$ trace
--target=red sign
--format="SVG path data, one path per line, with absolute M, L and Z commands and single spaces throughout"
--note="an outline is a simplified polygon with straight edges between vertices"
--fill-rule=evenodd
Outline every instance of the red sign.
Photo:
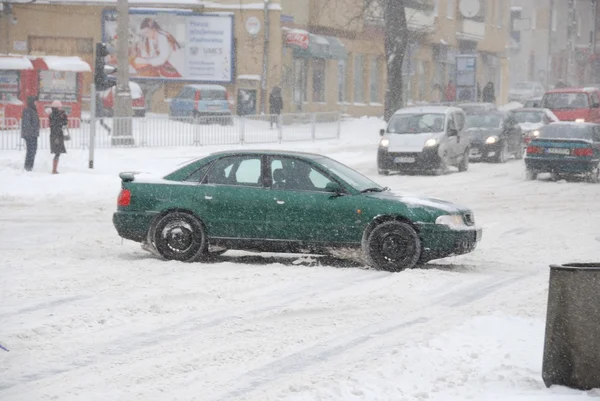
M 307 32 L 290 31 L 286 33 L 286 45 L 293 45 L 298 46 L 304 49 L 308 49 L 309 45 L 309 36 Z

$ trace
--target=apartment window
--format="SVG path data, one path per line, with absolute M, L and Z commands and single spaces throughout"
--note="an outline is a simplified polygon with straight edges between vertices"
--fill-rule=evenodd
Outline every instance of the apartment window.
M 365 101 L 364 92 L 364 75 L 365 71 L 364 66 L 364 55 L 357 54 L 354 58 L 354 103 L 362 103 Z
M 338 88 L 338 102 L 346 102 L 346 60 L 338 60 L 338 74 L 337 78 Z
M 381 66 L 382 62 L 380 57 L 375 57 L 371 59 L 370 66 L 370 85 L 369 83 L 370 91 L 370 103 L 380 103 L 380 88 Z
M 318 59 L 314 58 L 316 59 L 312 59 L 312 72 L 313 94 L 313 102 L 325 102 L 325 87 L 326 65 L 326 61 L 323 59 Z
M 454 18 L 455 14 L 456 7 L 455 0 L 447 0 L 447 18 L 452 19 Z

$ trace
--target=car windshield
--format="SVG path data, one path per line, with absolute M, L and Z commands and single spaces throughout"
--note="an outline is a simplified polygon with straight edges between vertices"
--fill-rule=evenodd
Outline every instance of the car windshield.
M 412 134 L 427 133 L 440 132 L 444 131 L 445 115 L 440 113 L 425 113 L 421 114 L 402 114 L 394 115 L 390 121 L 387 132 L 394 134 Z
M 513 114 L 518 123 L 542 123 L 544 114 L 543 112 L 527 111 L 522 111 L 518 112 L 513 112 Z
M 514 89 L 521 90 L 526 90 L 531 89 L 533 88 L 533 84 L 529 82 L 519 82 L 515 84 Z
M 575 109 L 588 108 L 589 106 L 587 93 L 566 92 L 564 93 L 550 93 L 545 95 L 542 102 L 542 107 L 550 109 Z
M 326 157 L 315 159 L 315 161 L 333 173 L 357 190 L 360 191 L 371 188 L 383 189 L 385 189 L 378 184 L 354 170 L 341 163 Z
M 466 120 L 467 128 L 475 128 L 496 129 L 501 127 L 502 123 L 502 117 L 497 115 L 491 114 L 471 114 L 466 116 Z
M 226 92 L 222 90 L 204 89 L 200 89 L 200 100 L 226 100 Z
M 592 130 L 590 126 L 584 125 L 576 125 L 556 124 L 552 124 L 544 127 L 540 130 L 539 138 L 556 139 L 583 139 L 590 140 L 592 136 Z

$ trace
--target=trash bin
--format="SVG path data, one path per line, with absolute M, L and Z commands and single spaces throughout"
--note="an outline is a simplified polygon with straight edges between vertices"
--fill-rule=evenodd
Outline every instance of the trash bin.
M 542 374 L 545 386 L 561 385 L 580 390 L 588 390 L 600 387 L 600 263 L 573 263 L 561 265 L 550 265 L 550 272 L 546 326 Z

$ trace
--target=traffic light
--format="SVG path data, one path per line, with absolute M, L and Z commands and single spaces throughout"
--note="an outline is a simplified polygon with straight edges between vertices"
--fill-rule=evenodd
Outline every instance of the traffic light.
M 116 85 L 116 82 L 114 80 L 110 80 L 107 74 L 107 69 L 109 69 L 105 64 L 105 57 L 109 55 L 110 53 L 106 44 L 104 43 L 96 43 L 95 69 L 94 70 L 94 81 L 97 91 L 103 91 L 112 87 Z M 113 69 L 112 72 L 116 71 L 116 69 Z

